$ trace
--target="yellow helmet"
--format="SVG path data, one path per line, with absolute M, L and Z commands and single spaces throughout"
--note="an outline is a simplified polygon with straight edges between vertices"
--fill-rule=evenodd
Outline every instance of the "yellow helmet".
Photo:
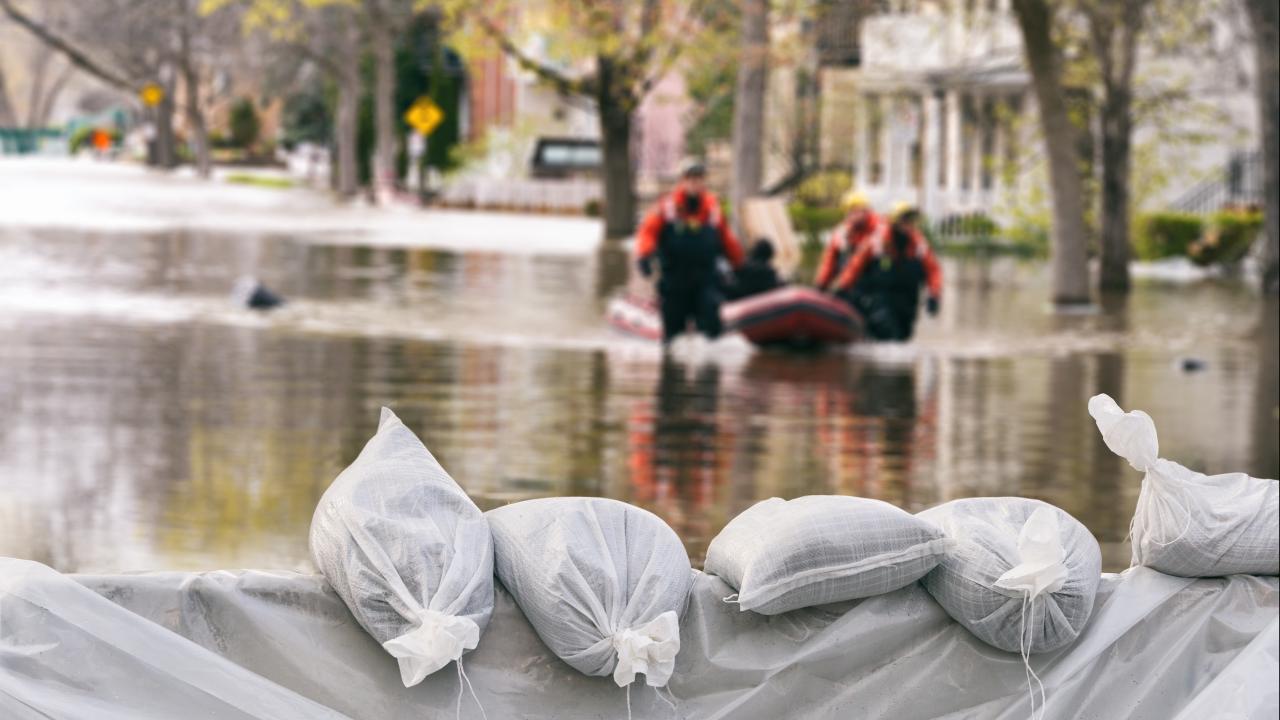
M 841 205 L 842 209 L 846 212 L 859 208 L 864 208 L 868 207 L 869 203 L 867 196 L 863 192 L 851 189 L 842 196 Z
M 896 221 L 909 212 L 919 212 L 913 203 L 906 201 L 898 201 L 891 206 L 890 217 L 891 221 Z

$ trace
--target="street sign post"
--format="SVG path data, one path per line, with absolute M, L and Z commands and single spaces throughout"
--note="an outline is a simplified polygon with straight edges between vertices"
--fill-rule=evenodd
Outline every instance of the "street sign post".
M 427 95 L 418 98 L 403 116 L 406 123 L 416 131 L 425 136 L 434 131 L 444 119 L 444 112 Z
M 415 189 L 421 193 L 426 190 L 425 172 L 422 168 L 422 158 L 426 155 L 428 144 L 428 136 L 438 127 L 445 117 L 443 110 L 428 96 L 420 96 L 404 114 L 403 119 L 414 131 L 408 139 L 407 151 L 410 158 L 410 177 L 415 179 Z
M 150 107 L 154 107 L 160 104 L 163 100 L 165 96 L 164 89 L 158 84 L 153 82 L 145 84 L 139 91 L 139 97 L 145 106 Z

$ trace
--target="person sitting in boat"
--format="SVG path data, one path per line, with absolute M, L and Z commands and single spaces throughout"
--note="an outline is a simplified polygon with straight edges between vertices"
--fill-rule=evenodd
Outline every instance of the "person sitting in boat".
M 842 198 L 842 207 L 846 215 L 842 221 L 831 233 L 825 247 L 815 279 L 815 285 L 820 290 L 826 290 L 847 266 L 849 261 L 861 246 L 884 227 L 884 221 L 871 209 L 865 194 L 852 189 Z
M 920 215 L 915 206 L 900 202 L 894 209 L 891 224 L 868 241 L 859 249 L 835 283 L 835 291 L 853 305 L 865 318 L 868 333 L 875 339 L 904 341 L 912 336 L 919 309 L 920 289 L 927 288 L 926 308 L 932 317 L 939 312 L 942 286 L 942 272 L 935 255 L 918 226 Z
M 772 242 L 766 238 L 761 238 L 754 243 L 745 262 L 734 274 L 734 282 L 727 290 L 728 299 L 736 300 L 767 292 L 781 287 L 785 284 L 772 264 L 775 252 Z
M 655 260 L 662 272 L 657 287 L 661 310 L 664 343 L 668 343 L 686 329 L 691 318 L 698 330 L 709 338 L 717 338 L 722 330 L 720 308 L 723 298 L 718 266 L 723 257 L 734 270 L 743 264 L 743 250 L 722 216 L 717 198 L 706 189 L 706 168 L 700 162 L 691 162 L 684 167 L 681 180 L 674 190 L 660 199 L 646 216 L 637 233 L 636 253 L 638 269 L 645 277 L 653 276 Z

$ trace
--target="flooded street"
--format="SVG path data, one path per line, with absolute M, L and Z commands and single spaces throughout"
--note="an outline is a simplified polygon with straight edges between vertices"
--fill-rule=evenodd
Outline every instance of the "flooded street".
M 1277 476 L 1277 317 L 1250 289 L 1234 281 L 1140 279 L 1129 301 L 1091 314 L 1053 315 L 1044 307 L 1045 266 L 1008 260 L 947 261 L 943 316 L 922 322 L 916 342 L 805 357 L 756 351 L 740 339 L 681 342 L 665 360 L 657 347 L 609 333 L 602 319 L 605 299 L 625 280 L 626 256 L 619 248 L 509 252 L 396 247 L 318 233 L 191 230 L 97 231 L 0 225 L 0 524 L 0 554 L 35 559 L 62 571 L 308 567 L 306 534 L 316 500 L 375 429 L 379 406 L 393 407 L 483 509 L 526 498 L 559 495 L 607 495 L 651 509 L 678 530 L 696 562 L 726 520 L 761 498 L 835 492 L 883 499 L 913 511 L 956 497 L 1011 494 L 1045 499 L 1079 517 L 1102 541 L 1107 570 L 1128 565 L 1127 531 L 1141 477 L 1104 447 L 1086 411 L 1087 398 L 1100 391 L 1154 416 L 1163 454 L 1196 470 Z M 291 299 L 283 310 L 264 316 L 237 309 L 229 290 L 244 275 L 256 275 Z M 1184 372 L 1183 358 L 1203 360 L 1203 370 Z

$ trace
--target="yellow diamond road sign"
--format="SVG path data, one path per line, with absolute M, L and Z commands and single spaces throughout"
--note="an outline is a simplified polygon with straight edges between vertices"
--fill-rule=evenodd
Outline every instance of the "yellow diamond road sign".
M 139 90 L 139 96 L 145 106 L 154 107 L 164 100 L 164 91 L 162 87 L 155 83 L 148 83 Z
M 444 120 L 444 113 L 428 96 L 422 96 L 416 100 L 404 115 L 405 122 L 422 135 L 428 135 Z

